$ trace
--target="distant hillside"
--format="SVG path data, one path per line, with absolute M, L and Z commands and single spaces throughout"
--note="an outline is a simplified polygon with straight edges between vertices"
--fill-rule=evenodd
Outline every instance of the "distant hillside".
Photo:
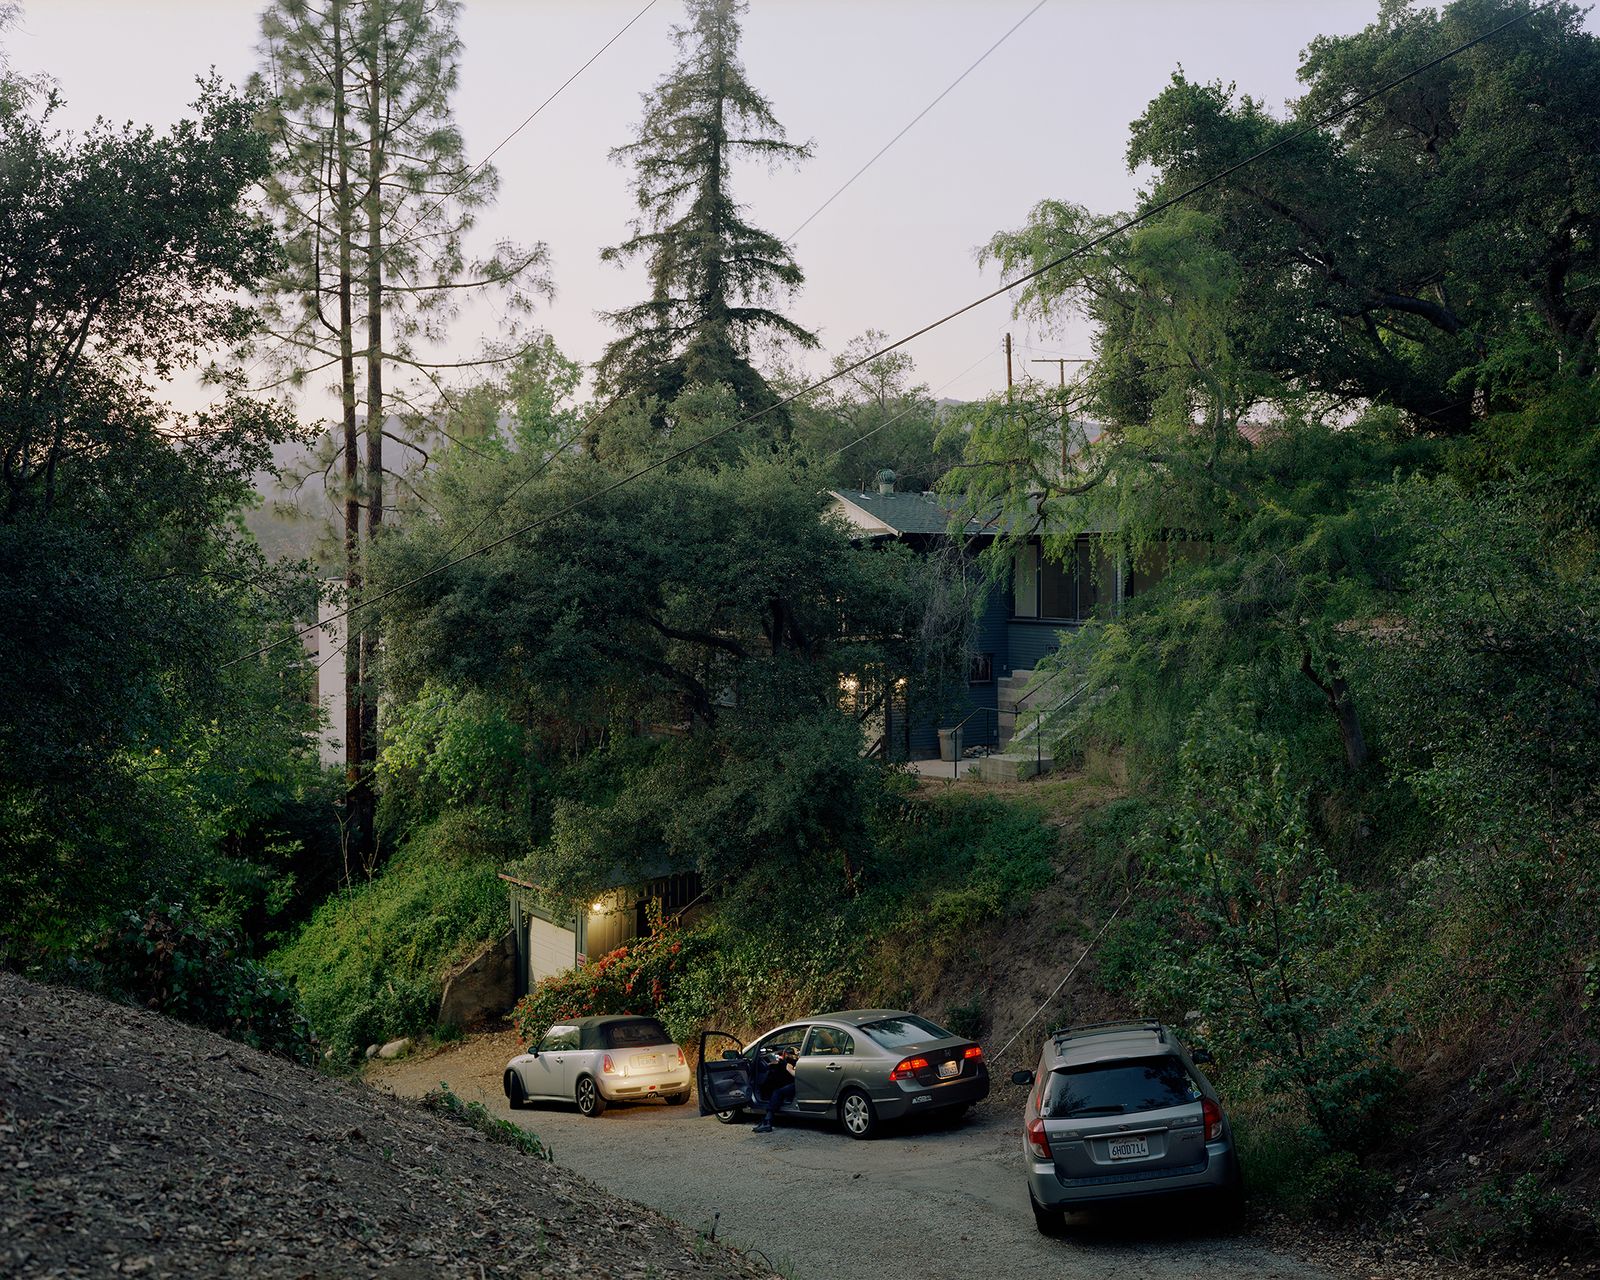
M 357 1083 L 338 1081 L 154 1014 L 0 973 L 0 1260 L 0 1275 L 98 1278 L 112 1274 L 211 1276 L 625 1276 L 762 1277 L 769 1271 L 649 1209 L 617 1198 L 567 1171 Z

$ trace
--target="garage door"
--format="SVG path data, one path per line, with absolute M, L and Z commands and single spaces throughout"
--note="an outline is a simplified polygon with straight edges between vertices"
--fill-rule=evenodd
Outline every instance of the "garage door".
M 574 931 L 557 925 L 533 915 L 529 920 L 529 950 L 530 964 L 529 979 L 530 983 L 574 967 L 576 952 L 576 939 Z

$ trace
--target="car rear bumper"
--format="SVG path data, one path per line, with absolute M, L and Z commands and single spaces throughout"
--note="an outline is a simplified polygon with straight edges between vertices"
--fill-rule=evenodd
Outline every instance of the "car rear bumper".
M 686 1094 L 690 1090 L 691 1072 L 685 1066 L 642 1075 L 612 1076 L 603 1075 L 597 1078 L 600 1090 L 609 1101 L 625 1101 L 662 1095 Z
M 978 1102 L 989 1095 L 989 1077 L 986 1073 L 923 1087 L 912 1086 L 882 1097 L 874 1097 L 873 1102 L 880 1118 L 890 1120 L 953 1106 L 963 1106 Z
M 1035 1202 L 1045 1209 L 1073 1209 L 1155 1195 L 1222 1193 L 1230 1188 L 1236 1175 L 1230 1147 L 1226 1141 L 1207 1145 L 1207 1159 L 1201 1163 L 1175 1169 L 1110 1169 L 1091 1177 L 1066 1179 L 1059 1176 L 1054 1161 L 1037 1161 L 1029 1151 L 1027 1159 L 1029 1189 Z

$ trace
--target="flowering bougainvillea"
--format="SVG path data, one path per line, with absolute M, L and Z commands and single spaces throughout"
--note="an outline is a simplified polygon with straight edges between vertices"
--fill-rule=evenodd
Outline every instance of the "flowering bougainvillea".
M 686 944 L 692 942 L 692 935 L 677 927 L 667 927 L 656 917 L 651 920 L 654 931 L 585 964 L 542 979 L 516 1007 L 512 1015 L 519 1034 L 529 1046 L 554 1023 L 566 1019 L 605 1014 L 656 1014 L 670 997 L 672 983 L 687 962 Z

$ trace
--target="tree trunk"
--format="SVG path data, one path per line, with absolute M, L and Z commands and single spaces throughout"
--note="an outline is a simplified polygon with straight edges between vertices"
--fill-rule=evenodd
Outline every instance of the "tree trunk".
M 385 497 L 383 453 L 384 403 L 383 389 L 382 276 L 382 184 L 384 159 L 381 115 L 385 73 L 382 61 L 384 18 L 381 11 L 373 23 L 367 55 L 368 127 L 365 214 L 367 238 L 365 273 L 367 395 L 366 400 L 366 541 L 370 549 L 383 520 Z M 375 626 L 364 615 L 360 632 L 360 654 L 363 686 L 368 695 L 363 701 L 360 744 L 363 769 L 370 782 L 374 773 L 378 744 L 378 715 L 374 684 L 378 637 Z M 376 862 L 375 832 L 363 852 L 369 866 Z
M 1359 719 L 1353 697 L 1335 658 L 1328 658 L 1328 677 L 1325 681 L 1314 670 L 1309 650 L 1302 650 L 1301 671 L 1322 693 L 1337 722 L 1347 766 L 1351 772 L 1360 772 L 1370 761 L 1370 754 Z
M 342 12 L 344 0 L 333 0 L 331 13 L 333 29 L 332 88 L 333 157 L 337 209 L 339 334 L 345 494 L 344 507 L 344 534 L 346 609 L 359 607 L 363 590 L 360 457 L 353 327 L 354 323 L 352 246 L 353 226 L 346 117 L 347 108 Z M 344 625 L 346 804 L 354 845 L 364 864 L 369 860 L 374 810 L 370 768 L 362 748 L 364 737 L 364 675 L 357 614 L 349 614 Z

